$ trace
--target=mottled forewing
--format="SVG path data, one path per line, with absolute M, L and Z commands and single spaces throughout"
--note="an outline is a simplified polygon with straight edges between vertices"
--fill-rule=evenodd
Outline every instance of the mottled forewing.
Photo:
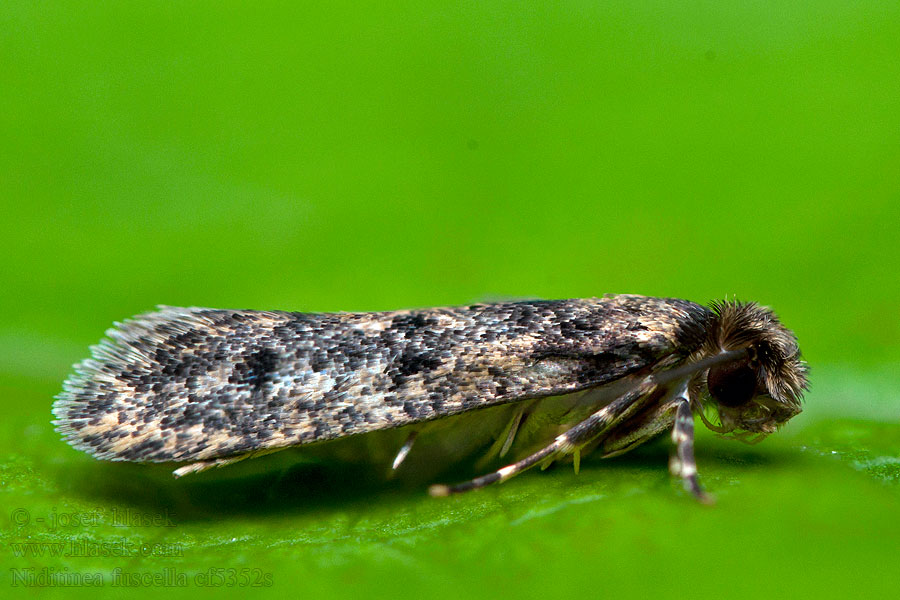
M 532 398 L 563 394 L 601 385 L 664 361 L 676 362 L 701 345 L 710 311 L 687 301 L 618 295 L 596 299 L 515 302 L 399 312 L 316 314 L 165 307 L 116 326 L 69 378 L 54 407 L 57 427 L 71 444 L 102 459 L 142 461 L 195 461 L 313 442 L 420 422 L 490 406 Z

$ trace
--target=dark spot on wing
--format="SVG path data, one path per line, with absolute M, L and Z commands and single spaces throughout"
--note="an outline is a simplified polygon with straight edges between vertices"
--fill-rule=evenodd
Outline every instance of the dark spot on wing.
M 424 352 L 416 353 L 407 351 L 398 358 L 396 363 L 398 374 L 405 377 L 418 373 L 435 369 L 441 365 L 441 360 L 428 352 Z
M 253 386 L 255 388 L 261 387 L 267 375 L 276 370 L 278 359 L 277 353 L 270 349 L 264 348 L 248 356 L 240 370 L 243 375 L 243 383 Z

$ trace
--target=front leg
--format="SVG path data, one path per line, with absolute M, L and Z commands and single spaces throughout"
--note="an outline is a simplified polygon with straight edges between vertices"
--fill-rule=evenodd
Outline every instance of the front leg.
M 713 498 L 703 491 L 699 483 L 694 452 L 694 419 L 685 385 L 679 393 L 675 421 L 672 431 L 672 439 L 676 447 L 675 452 L 670 460 L 670 470 L 673 475 L 681 477 L 683 481 L 685 489 L 701 502 L 708 504 L 713 504 Z

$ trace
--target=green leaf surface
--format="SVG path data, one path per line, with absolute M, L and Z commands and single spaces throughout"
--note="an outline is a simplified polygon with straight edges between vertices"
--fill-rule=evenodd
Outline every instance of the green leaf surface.
M 262 2 L 37 3 L 11 0 L 0 5 L 0 539 L 0 591 L 80 598 L 131 593 L 193 598 L 210 590 L 243 597 L 248 591 L 278 597 L 680 597 L 893 597 L 900 575 L 900 188 L 900 3 L 795 2 L 789 5 L 692 2 L 408 2 L 399 4 Z M 797 335 L 812 372 L 804 412 L 759 446 L 718 439 L 698 423 L 697 459 L 702 481 L 718 502 L 699 506 L 668 476 L 666 439 L 610 460 L 586 457 L 577 476 L 569 464 L 532 472 L 475 493 L 440 499 L 426 496 L 427 477 L 384 478 L 384 463 L 292 450 L 174 481 L 167 466 L 102 463 L 65 445 L 50 425 L 52 400 L 70 371 L 113 322 L 161 305 L 318 311 L 385 310 L 502 299 L 588 297 L 610 292 L 682 297 L 701 302 L 733 296 L 770 305 Z

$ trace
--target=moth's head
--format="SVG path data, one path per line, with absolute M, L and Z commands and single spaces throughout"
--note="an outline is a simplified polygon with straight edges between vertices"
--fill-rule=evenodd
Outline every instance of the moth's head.
M 705 405 L 717 409 L 720 425 L 713 425 L 701 414 L 706 425 L 715 431 L 746 440 L 749 435 L 760 438 L 772 432 L 801 411 L 801 397 L 807 386 L 807 364 L 800 359 L 800 352 L 795 335 L 783 326 L 771 310 L 753 303 L 726 302 L 712 304 L 715 317 L 702 353 L 706 356 L 713 356 L 730 351 L 743 351 L 736 360 L 715 365 L 705 373 L 705 388 L 708 393 Z

